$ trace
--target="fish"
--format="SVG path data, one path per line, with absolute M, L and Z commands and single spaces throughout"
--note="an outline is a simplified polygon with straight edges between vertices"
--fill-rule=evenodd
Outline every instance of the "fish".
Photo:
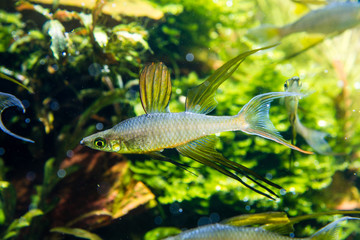
M 207 225 L 185 231 L 175 236 L 165 238 L 165 240 L 199 240 L 203 239 L 210 240 L 254 240 L 288 240 L 292 239 L 315 240 L 335 240 L 339 239 L 337 232 L 338 227 L 339 223 L 344 221 L 351 220 L 360 220 L 360 218 L 352 217 L 343 217 L 330 223 L 316 232 L 312 236 L 305 238 L 295 238 L 281 235 L 278 233 L 266 230 L 261 227 L 248 227 L 236 226 L 218 223 L 212 224 Z
M 292 143 L 293 145 L 296 137 L 296 133 L 299 133 L 305 140 L 314 150 L 316 152 L 320 154 L 327 155 L 332 155 L 333 152 L 330 146 L 325 139 L 328 134 L 323 132 L 311 129 L 304 126 L 301 122 L 298 116 L 298 105 L 300 97 L 298 96 L 292 96 L 290 97 L 285 97 L 284 101 L 288 114 L 290 123 L 292 127 Z M 293 77 L 289 79 L 284 83 L 284 90 L 287 92 L 293 92 L 300 93 L 302 85 L 299 77 Z
M 269 118 L 270 103 L 275 99 L 290 96 L 298 96 L 302 93 L 282 92 L 271 92 L 258 95 L 253 98 L 234 116 L 211 116 L 206 114 L 214 110 L 217 104 L 215 97 L 216 90 L 225 80 L 229 78 L 244 60 L 248 56 L 260 50 L 267 49 L 275 45 L 247 51 L 230 60 L 218 69 L 200 85 L 188 91 L 185 106 L 185 112 L 171 113 L 168 106 L 171 93 L 171 86 L 170 73 L 164 63 L 153 63 L 147 66 L 141 71 L 139 79 L 140 93 L 140 98 L 145 114 L 125 120 L 107 130 L 96 133 L 82 139 L 79 143 L 93 149 L 110 152 L 129 154 L 147 154 L 156 159 L 166 160 L 179 166 L 183 166 L 167 158 L 161 153 L 164 149 L 175 148 L 180 154 L 210 167 L 238 181 L 252 190 L 269 198 L 275 199 L 268 194 L 278 197 L 273 191 L 263 184 L 264 183 L 281 190 L 281 187 L 242 165 L 228 160 L 215 150 L 216 138 L 214 134 L 226 131 L 239 131 L 269 139 L 306 154 L 313 154 L 286 142 L 278 132 Z M 262 192 L 249 185 L 232 171 L 241 174 L 261 188 L 266 190 L 269 194 Z
M 9 107 L 14 106 L 15 106 L 23 110 L 23 113 L 25 113 L 25 108 L 20 100 L 13 95 L 6 93 L 0 92 L 0 128 L 1 130 L 9 135 L 26 142 L 34 143 L 34 141 L 30 139 L 23 137 L 20 136 L 14 133 L 13 133 L 5 127 L 1 119 L 1 116 L 4 110 Z
M 309 12 L 296 21 L 292 23 L 279 27 L 272 25 L 266 24 L 256 28 L 250 29 L 247 33 L 247 37 L 252 40 L 262 42 L 267 42 L 278 41 L 283 38 L 294 33 L 304 32 L 311 33 L 323 34 L 325 35 L 335 33 L 340 33 L 346 30 L 357 26 L 360 22 L 360 2 L 335 2 L 329 4 L 324 7 Z

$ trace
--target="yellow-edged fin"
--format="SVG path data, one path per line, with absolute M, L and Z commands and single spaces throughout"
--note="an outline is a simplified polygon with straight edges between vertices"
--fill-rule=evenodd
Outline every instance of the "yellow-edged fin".
M 186 105 L 186 111 L 189 112 L 206 114 L 212 111 L 216 107 L 217 103 L 215 99 L 215 94 L 217 89 L 225 80 L 229 78 L 238 67 L 245 59 L 248 56 L 257 52 L 257 51 L 267 49 L 275 46 L 279 44 L 275 44 L 267 47 L 256 49 L 249 51 L 243 53 L 225 63 L 223 66 L 218 69 L 200 85 L 189 90 L 187 94 Z
M 1 119 L 1 115 L 4 110 L 9 107 L 14 106 L 15 106 L 23 110 L 23 113 L 25 113 L 25 109 L 23 105 L 19 99 L 18 99 L 13 95 L 1 92 L 0 93 L 0 129 L 2 130 L 9 135 L 24 141 L 34 143 L 34 141 L 30 139 L 25 138 L 13 133 L 4 126 Z
M 282 234 L 288 234 L 294 231 L 293 225 L 285 212 L 263 212 L 265 213 L 245 214 L 237 216 L 221 221 L 222 224 L 237 226 L 256 225 L 262 225 L 261 227 L 266 230 L 277 233 Z
M 265 225 L 261 226 L 264 229 L 268 231 L 274 232 L 285 235 L 290 233 L 293 232 L 293 225 L 304 220 L 315 219 L 322 216 L 336 215 L 345 214 L 360 214 L 360 211 L 353 210 L 349 210 L 341 211 L 337 210 L 339 211 L 318 212 L 320 213 L 309 214 L 301 216 L 290 218 L 288 218 L 288 222 L 280 223 L 282 222 L 270 222 Z
M 183 155 L 201 163 L 214 169 L 229 177 L 230 177 L 238 181 L 248 188 L 262 195 L 271 199 L 275 199 L 271 195 L 278 197 L 273 191 L 259 182 L 260 181 L 276 188 L 281 189 L 282 187 L 260 176 L 256 173 L 249 169 L 235 162 L 228 160 L 215 150 L 216 137 L 210 135 L 196 140 L 178 147 L 177 146 L 177 150 Z M 252 181 L 258 186 L 266 191 L 267 193 L 261 191 L 251 186 L 246 183 L 240 178 L 229 170 L 234 170 L 235 172 L 243 175 L 247 178 Z M 258 178 L 259 181 L 256 180 L 252 177 Z
M 152 63 L 146 66 L 142 71 L 140 75 L 139 81 L 140 89 L 140 97 L 143 108 L 146 113 L 150 113 L 169 112 L 168 107 L 169 102 L 171 94 L 171 86 L 170 73 L 165 65 L 161 62 L 157 63 Z
M 242 214 L 244 215 L 237 216 L 221 221 L 222 224 L 226 224 L 236 226 L 242 226 L 260 224 L 282 224 L 289 223 L 290 221 L 286 213 L 284 212 L 263 212 L 265 213 L 246 214 Z

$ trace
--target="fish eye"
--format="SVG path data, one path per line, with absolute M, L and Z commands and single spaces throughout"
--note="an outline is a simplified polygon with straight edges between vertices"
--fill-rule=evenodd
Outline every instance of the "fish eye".
M 106 140 L 104 138 L 98 137 L 100 138 L 96 138 L 94 141 L 94 145 L 99 148 L 100 148 L 100 149 L 105 147 L 106 145 Z
M 287 88 L 287 80 L 284 84 L 284 88 Z

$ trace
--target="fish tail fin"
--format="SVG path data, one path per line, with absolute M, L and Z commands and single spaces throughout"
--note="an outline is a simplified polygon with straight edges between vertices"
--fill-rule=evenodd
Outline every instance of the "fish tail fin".
M 302 124 L 298 118 L 297 118 L 295 122 L 295 126 L 294 126 L 296 130 L 306 141 L 316 152 L 325 155 L 329 155 L 333 154 L 332 150 L 330 146 L 325 139 L 327 135 L 327 133 L 326 133 L 308 128 L 303 125 Z
M 272 42 L 279 41 L 282 36 L 281 35 L 281 29 L 273 25 L 265 24 L 267 25 L 262 25 L 258 27 L 251 29 L 247 32 L 246 37 L 250 39 L 251 40 L 259 42 Z
M 293 96 L 297 96 L 301 95 L 300 93 L 288 92 L 271 92 L 269 93 L 261 94 L 256 96 L 249 101 L 240 111 L 236 117 L 236 122 L 238 129 L 246 133 L 263 137 L 279 143 L 284 145 L 295 150 L 308 154 L 312 154 L 312 152 L 306 151 L 299 148 L 291 144 L 286 142 L 276 129 L 270 119 L 269 116 L 270 103 L 274 100 L 282 97 Z
M 337 225 L 341 222 L 348 220 L 360 220 L 360 218 L 350 217 L 344 217 L 332 222 L 319 230 L 309 238 L 312 240 L 338 240 L 339 238 L 338 229 L 339 225 Z

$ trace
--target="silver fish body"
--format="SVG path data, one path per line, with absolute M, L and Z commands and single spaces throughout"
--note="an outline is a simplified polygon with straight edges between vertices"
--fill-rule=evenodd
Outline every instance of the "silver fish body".
M 349 220 L 355 220 L 359 221 L 360 218 L 350 217 L 343 217 L 330 223 L 319 230 L 309 237 L 305 238 L 294 238 L 278 234 L 278 233 L 266 230 L 260 227 L 248 227 L 229 225 L 216 223 L 203 226 L 185 231 L 175 236 L 168 237 L 164 240 L 287 240 L 291 239 L 298 240 L 300 239 L 305 240 L 338 240 L 340 237 L 338 233 L 339 223 Z
M 346 2 L 344 3 L 333 3 L 323 8 L 312 11 L 305 15 L 295 22 L 284 26 L 280 30 L 280 35 L 283 37 L 293 33 L 301 32 L 316 33 L 329 34 L 335 32 L 340 32 L 350 28 L 354 27 L 360 23 L 360 3 L 356 2 Z
M 186 231 L 176 236 L 166 238 L 165 240 L 266 240 L 277 240 L 300 239 L 298 238 L 292 238 L 275 233 L 267 231 L 259 227 L 242 227 L 220 224 L 210 224 Z M 305 240 L 309 238 L 304 238 Z
M 175 148 L 179 146 L 208 135 L 226 131 L 232 131 L 240 129 L 241 125 L 238 118 L 234 116 L 210 116 L 202 114 L 198 114 L 189 112 L 180 112 L 178 113 L 156 113 L 146 114 L 126 120 L 116 125 L 112 128 L 103 132 L 101 135 L 106 136 L 108 144 L 109 151 L 128 153 L 126 152 L 137 153 L 146 153 L 156 151 L 160 151 L 166 148 Z M 82 145 L 94 139 L 92 135 L 83 139 Z

